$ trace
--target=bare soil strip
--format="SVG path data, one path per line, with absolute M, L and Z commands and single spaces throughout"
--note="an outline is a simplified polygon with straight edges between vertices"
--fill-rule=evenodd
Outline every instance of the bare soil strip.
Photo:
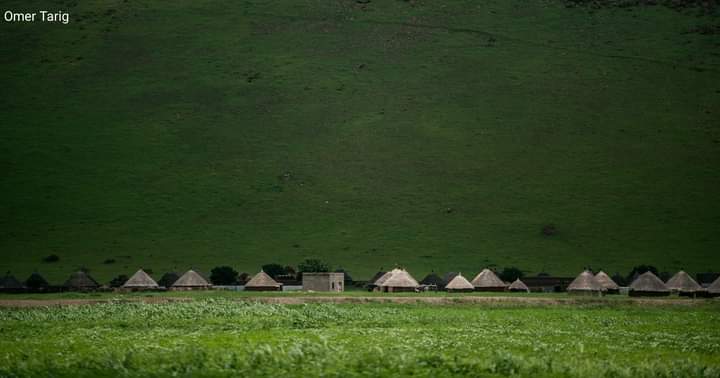
M 113 303 L 138 303 L 161 304 L 167 303 L 192 301 L 192 298 L 158 297 L 149 297 L 145 298 L 131 298 L 118 300 L 108 299 L 57 299 L 37 300 L 33 299 L 17 300 L 0 300 L 0 308 L 18 308 L 41 307 L 63 306 L 78 305 L 102 304 Z
M 489 304 L 503 304 L 525 306 L 529 305 L 546 306 L 560 305 L 617 304 L 624 304 L 648 306 L 689 306 L 717 302 L 713 300 L 701 299 L 660 299 L 632 298 L 613 300 L 606 300 L 599 298 L 552 298 L 512 297 L 494 296 L 490 297 L 470 296 L 446 297 L 339 297 L 253 297 L 237 298 L 241 301 L 275 304 L 294 304 L 317 303 L 351 304 L 370 303 L 421 304 L 442 305 L 467 304 Z
M 444 297 L 396 297 L 392 296 L 382 297 L 328 296 L 314 296 L 291 297 L 269 296 L 267 297 L 240 297 L 236 301 L 272 304 L 288 304 L 292 305 L 313 303 L 354 304 L 374 303 L 385 304 L 414 304 L 447 305 L 469 304 L 484 305 L 550 306 L 565 305 L 614 305 L 665 306 L 691 306 L 719 302 L 718 300 L 708 299 L 676 299 L 639 298 L 613 299 L 609 300 L 600 298 L 576 297 L 561 298 L 531 297 L 516 297 L 494 296 L 490 297 L 472 296 Z M 83 305 L 115 303 L 137 303 L 162 304 L 193 301 L 199 298 L 169 297 L 148 297 L 146 298 L 108 299 L 50 299 L 0 300 L 0 308 L 20 308 Z

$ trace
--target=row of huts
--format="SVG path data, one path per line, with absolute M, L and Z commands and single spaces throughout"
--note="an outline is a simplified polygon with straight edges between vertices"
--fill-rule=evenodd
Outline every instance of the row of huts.
M 432 272 L 418 283 L 405 269 L 394 269 L 389 272 L 380 272 L 376 275 L 368 286 L 369 290 L 384 292 L 408 292 L 434 290 L 440 287 L 449 292 L 469 292 L 474 291 L 497 292 L 503 291 L 518 292 L 530 292 L 529 288 L 520 278 L 511 283 L 504 282 L 491 269 L 484 269 L 470 281 L 460 273 L 449 279 L 443 279 Z M 686 272 L 680 271 L 665 283 L 650 271 L 638 276 L 627 289 L 630 296 L 665 296 L 675 293 L 686 296 L 720 296 L 720 277 L 713 282 L 708 288 L 703 288 Z M 619 294 L 621 288 L 609 275 L 602 271 L 595 274 L 586 270 L 579 274 L 567 287 L 567 292 L 571 294 L 584 295 L 592 295 Z
M 378 272 L 368 286 L 369 290 L 384 292 L 414 292 L 434 290 L 441 288 L 449 292 L 469 292 L 474 291 L 497 292 L 507 291 L 514 292 L 531 292 L 528 287 L 520 278 L 511 283 L 504 282 L 491 269 L 484 269 L 470 281 L 460 273 L 452 275 L 444 279 L 432 273 L 418 283 L 406 270 L 397 268 L 387 272 Z M 709 287 L 703 288 L 686 272 L 680 271 L 665 283 L 650 271 L 638 276 L 627 289 L 629 296 L 665 296 L 675 293 L 685 296 L 720 296 L 720 276 Z M 181 275 L 174 273 L 166 273 L 159 281 L 155 280 L 141 268 L 120 287 L 124 290 L 200 290 L 213 288 L 212 284 L 204 277 L 192 269 Z M 595 295 L 618 294 L 621 288 L 603 270 L 595 274 L 586 270 L 579 274 L 566 288 L 568 293 L 582 295 Z M 343 291 L 344 278 L 343 273 L 303 273 L 303 289 L 318 291 Z M 50 286 L 46 280 L 37 273 L 33 273 L 24 284 L 8 273 L 0 281 L 0 291 L 10 292 L 30 290 L 41 291 Z M 78 271 L 71 274 L 62 287 L 62 290 L 88 291 L 101 289 L 101 285 L 84 271 Z M 261 270 L 244 285 L 244 291 L 283 291 L 283 285 Z
M 144 270 L 140 269 L 127 280 L 120 288 L 127 290 L 196 290 L 209 289 L 213 287 L 210 281 L 197 272 L 191 269 L 181 275 L 173 272 L 167 273 L 157 282 L 148 274 Z M 0 291 L 9 292 L 17 292 L 31 290 L 41 292 L 52 287 L 42 276 L 35 272 L 23 283 L 19 281 L 8 272 L 0 281 Z M 101 289 L 101 285 L 87 273 L 81 270 L 72 274 L 59 289 L 71 291 L 89 291 Z M 282 285 L 261 270 L 244 285 L 245 290 L 270 291 L 282 291 Z

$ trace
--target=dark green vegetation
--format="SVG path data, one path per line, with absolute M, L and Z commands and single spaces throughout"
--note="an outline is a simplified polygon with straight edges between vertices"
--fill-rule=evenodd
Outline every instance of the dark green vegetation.
M 719 376 L 720 367 L 720 329 L 714 326 L 720 319 L 717 306 L 686 308 L 651 308 L 604 306 L 536 308 L 516 307 L 378 305 L 308 305 L 298 306 L 246 304 L 221 299 L 163 305 L 121 304 L 21 310 L 0 309 L 0 376 L 167 376 L 320 376 L 486 376 L 601 376 L 630 377 Z
M 3 1 L 6 10 L 63 9 L 72 13 L 70 25 L 0 23 L 0 199 L 0 272 L 10 269 L 23 280 L 34 268 L 58 284 L 74 269 L 85 265 L 100 282 L 145 267 L 159 274 L 192 267 L 205 271 L 222 264 L 254 274 L 266 262 L 292 266 L 306 258 L 320 258 L 360 279 L 398 262 L 419 278 L 431 270 L 476 272 L 488 264 L 574 275 L 587 265 L 614 273 L 645 262 L 664 270 L 719 270 L 720 158 L 720 35 L 711 33 L 720 22 L 717 16 L 695 8 L 672 9 L 658 5 L 621 8 L 568 7 L 561 0 L 419 1 L 374 1 L 364 5 L 350 0 L 238 1 L 72 1 Z M 59 262 L 43 264 L 42 257 L 58 254 Z

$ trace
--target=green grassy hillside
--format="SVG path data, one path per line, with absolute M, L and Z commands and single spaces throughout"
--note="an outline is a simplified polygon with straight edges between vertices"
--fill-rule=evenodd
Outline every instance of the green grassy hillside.
M 33 1 L 4 1 L 9 10 L 64 9 L 72 13 L 69 25 L 0 23 L 0 173 L 0 267 L 23 278 L 35 268 L 54 280 L 64 279 L 72 269 L 85 265 L 101 281 L 142 266 L 160 272 L 227 264 L 252 273 L 265 263 L 296 264 L 304 258 L 319 257 L 362 278 L 381 268 L 401 263 L 418 276 L 430 271 L 460 270 L 471 274 L 490 264 L 572 275 L 586 266 L 625 272 L 638 263 L 651 263 L 663 270 L 720 270 L 720 33 L 720 17 L 691 8 L 675 10 L 660 6 L 598 9 L 566 6 L 561 0 L 419 1 L 376 0 L 364 5 L 349 0 L 237 1 Z M 54 265 L 40 262 L 49 253 L 61 256 Z M 554 224 L 557 234 L 543 236 L 542 227 Z

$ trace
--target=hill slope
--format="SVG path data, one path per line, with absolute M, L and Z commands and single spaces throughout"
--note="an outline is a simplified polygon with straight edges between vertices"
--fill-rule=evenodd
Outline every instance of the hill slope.
M 419 276 L 432 269 L 474 272 L 489 264 L 573 275 L 586 265 L 624 272 L 637 263 L 651 263 L 663 269 L 718 270 L 720 241 L 720 124 L 720 35 L 687 32 L 720 22 L 716 16 L 656 7 L 594 9 L 564 6 L 560 1 L 493 0 L 484 2 L 376 1 L 363 5 L 353 1 L 231 2 L 190 1 L 158 2 L 129 0 L 116 2 L 46 3 L 48 9 L 66 9 L 72 13 L 70 25 L 0 23 L 0 71 L 3 77 L 0 153 L 0 268 L 23 276 L 36 269 L 59 281 L 77 266 L 86 266 L 101 280 L 145 266 L 158 272 L 229 264 L 252 273 L 265 263 L 295 264 L 306 257 L 319 257 L 362 278 L 383 267 L 401 263 Z M 59 263 L 42 264 L 42 256 L 59 254 Z M 7 9 L 26 9 L 25 2 L 10 0 Z M 553 224 L 558 232 L 548 237 L 540 231 Z

